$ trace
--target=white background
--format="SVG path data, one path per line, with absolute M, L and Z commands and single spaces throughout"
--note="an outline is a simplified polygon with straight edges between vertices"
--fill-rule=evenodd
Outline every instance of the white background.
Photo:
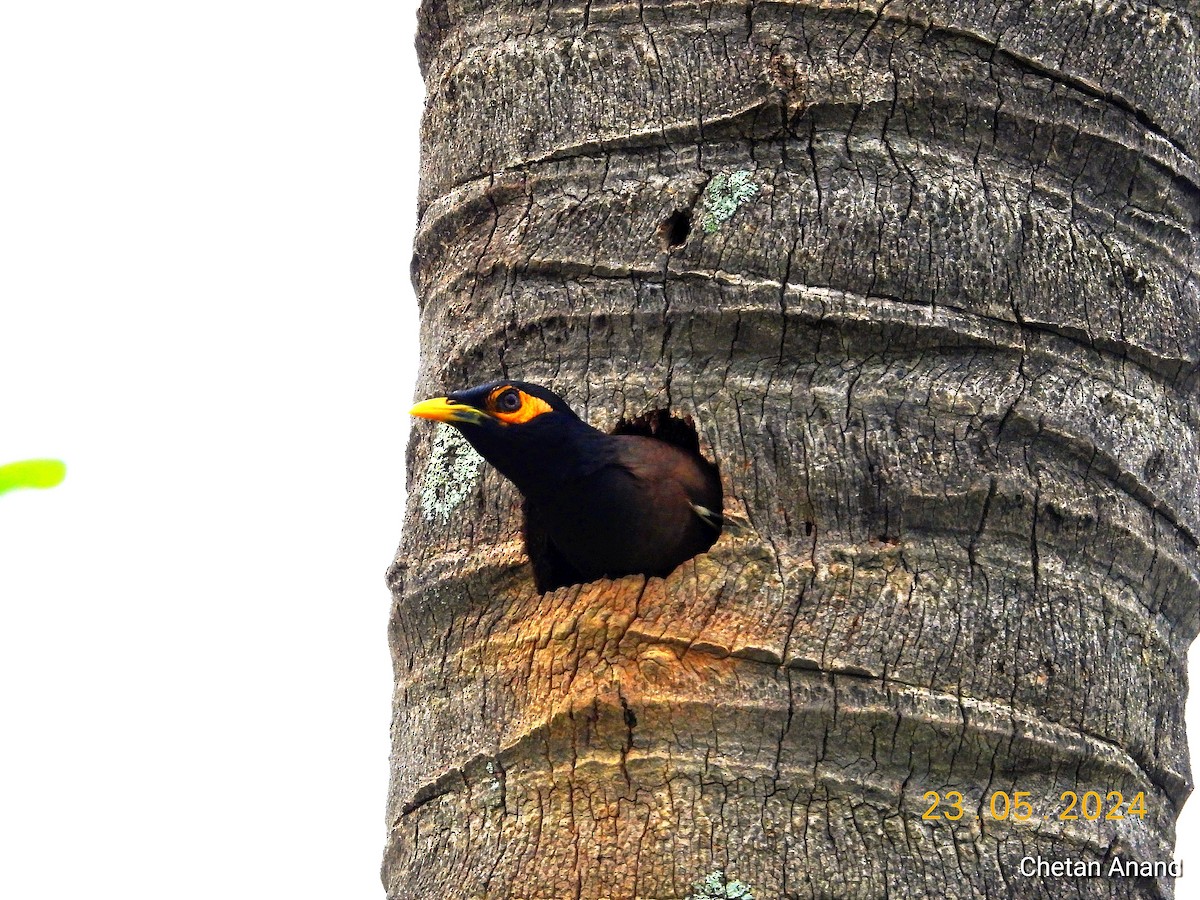
M 415 368 L 416 306 L 407 277 L 415 210 L 420 82 L 412 49 L 415 9 L 398 2 L 74 2 L 4 3 L 0 30 L 0 463 L 44 455 L 67 460 L 69 477 L 58 489 L 0 496 L 0 896 L 25 900 L 71 896 L 380 899 L 391 677 L 385 630 L 389 600 L 382 577 L 400 537 L 405 436 Z M 1181 856 L 1199 847 L 1194 804 L 1181 822 Z

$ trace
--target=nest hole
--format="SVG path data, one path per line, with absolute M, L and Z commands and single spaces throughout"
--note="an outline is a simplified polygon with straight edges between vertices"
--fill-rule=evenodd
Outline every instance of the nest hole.
M 700 450 L 699 437 L 694 424 L 694 420 L 689 416 L 677 417 L 670 414 L 669 410 L 659 409 L 649 411 L 633 418 L 621 418 L 611 430 L 610 434 L 617 435 L 629 434 L 658 439 L 684 450 L 716 468 L 715 465 L 704 459 Z

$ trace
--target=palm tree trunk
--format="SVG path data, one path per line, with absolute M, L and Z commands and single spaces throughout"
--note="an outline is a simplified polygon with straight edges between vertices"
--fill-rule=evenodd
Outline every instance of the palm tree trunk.
M 404 539 L 393 568 L 394 757 L 384 878 L 390 898 L 671 898 L 751 895 L 756 898 L 995 897 L 1172 897 L 1170 873 L 1108 877 L 1112 861 L 1169 861 L 1176 815 L 1191 786 L 1183 724 L 1186 648 L 1198 630 L 1200 510 L 1198 421 L 1200 54 L 1196 3 L 920 1 L 589 2 L 425 0 L 418 43 L 428 90 L 415 279 L 422 308 L 421 396 L 505 376 L 545 383 L 599 427 L 657 408 L 694 417 L 703 449 L 721 468 L 728 514 L 743 523 L 665 580 L 634 577 L 537 593 L 520 547 L 520 498 L 499 477 L 431 426 L 414 428 Z M 1022 859 L 1100 864 L 1103 877 L 1026 878 Z

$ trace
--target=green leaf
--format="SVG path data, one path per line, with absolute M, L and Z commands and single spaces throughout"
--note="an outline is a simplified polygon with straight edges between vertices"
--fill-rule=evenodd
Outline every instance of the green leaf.
M 16 488 L 50 488 L 62 483 L 66 473 L 66 466 L 62 461 L 47 459 L 35 459 L 0 465 L 0 494 Z

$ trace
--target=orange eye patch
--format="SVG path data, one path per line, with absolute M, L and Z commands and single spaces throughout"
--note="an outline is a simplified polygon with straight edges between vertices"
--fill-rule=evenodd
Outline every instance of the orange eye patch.
M 488 411 L 492 417 L 505 424 L 519 424 L 527 422 L 544 413 L 551 412 L 552 408 L 546 401 L 509 386 L 495 389 L 489 396 L 487 401 Z M 514 395 L 519 401 L 519 406 L 513 406 L 513 401 L 508 398 Z

